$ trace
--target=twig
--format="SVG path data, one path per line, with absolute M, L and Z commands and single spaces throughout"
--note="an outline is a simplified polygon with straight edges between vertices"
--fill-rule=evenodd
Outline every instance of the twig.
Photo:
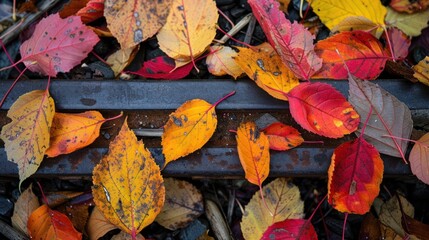
M 250 44 L 250 42 L 252 38 L 254 31 L 256 23 L 256 18 L 252 15 L 249 23 L 247 29 L 243 43 L 244 42 L 248 44 Z
M 136 136 L 143 137 L 161 137 L 163 133 L 163 129 L 156 129 L 144 128 L 142 129 L 132 129 L 134 132 Z
M 246 26 L 250 21 L 253 15 L 253 14 L 250 13 L 244 17 L 227 33 L 229 34 L 224 35 L 218 42 L 218 43 L 214 45 L 219 45 L 219 43 L 223 44 L 230 39 L 231 36 L 233 36 Z

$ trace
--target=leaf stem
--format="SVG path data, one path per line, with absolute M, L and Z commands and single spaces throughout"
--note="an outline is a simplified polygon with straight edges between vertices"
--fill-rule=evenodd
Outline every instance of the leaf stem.
M 226 95 L 214 103 L 210 109 L 217 106 L 219 104 L 223 101 L 225 100 L 236 93 L 235 89 L 234 91 L 231 92 Z
M 392 59 L 392 61 L 396 62 L 396 59 L 392 45 L 392 42 L 390 38 L 387 30 L 385 26 L 385 25 L 381 27 L 384 29 L 384 34 L 386 35 L 388 46 L 389 44 L 389 49 L 391 53 Z
M 345 236 L 346 226 L 348 215 L 348 213 L 345 213 L 345 216 L 343 224 L 342 239 L 343 240 L 345 240 Z
M 25 67 L 25 68 L 18 76 L 12 84 L 4 95 L 0 102 L 0 108 L 2 107 L 7 97 L 10 93 L 18 81 L 19 81 L 20 77 L 24 74 L 27 69 L 27 67 Z
M 123 116 L 123 112 L 121 111 L 119 115 L 109 118 L 106 119 L 105 118 L 103 122 L 111 121 L 119 118 Z
M 0 39 L 0 43 L 9 61 L 13 64 L 14 62 L 7 50 L 7 49 L 2 40 L 3 39 Z M 15 65 L 16 66 L 14 66 L 17 71 L 21 74 L 22 71 Z
M 415 140 L 409 139 L 404 138 L 391 135 L 383 135 L 380 137 L 387 137 L 401 140 L 415 143 L 416 144 L 423 144 L 421 143 L 420 142 Z

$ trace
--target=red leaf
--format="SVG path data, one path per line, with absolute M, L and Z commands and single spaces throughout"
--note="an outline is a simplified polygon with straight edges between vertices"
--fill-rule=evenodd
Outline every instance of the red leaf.
M 104 9 L 104 0 L 90 0 L 86 5 L 85 7 L 79 10 L 76 14 L 77 16 L 81 16 L 82 22 L 84 23 L 88 23 L 96 20 L 102 17 L 103 17 Z
M 343 143 L 335 149 L 328 172 L 328 201 L 337 211 L 358 214 L 363 214 L 369 211 L 374 199 L 378 196 L 379 190 L 383 175 L 384 167 L 383 162 L 378 151 L 361 137 L 354 140 Z
M 321 69 L 313 78 L 347 79 L 348 75 L 348 72 L 344 65 L 345 62 L 351 74 L 362 79 L 373 79 L 377 78 L 384 68 L 386 62 L 390 57 L 384 49 L 378 39 L 369 33 L 362 31 L 354 31 L 350 32 L 344 32 L 336 34 L 324 40 L 317 42 L 315 49 L 317 55 L 323 59 L 323 64 Z
M 80 17 L 72 16 L 65 19 L 61 19 L 58 13 L 49 16 L 41 20 L 36 27 L 32 37 L 23 43 L 20 48 L 22 59 L 19 61 L 24 63 L 31 71 L 54 77 L 60 72 L 66 72 L 81 62 L 88 54 L 99 40 L 98 36 L 81 23 Z
M 322 59 L 319 58 L 314 51 L 313 41 L 315 38 L 304 26 L 296 22 L 292 23 L 286 19 L 284 13 L 279 10 L 279 2 L 272 0 L 249 0 L 248 2 L 252 9 L 254 15 L 257 19 L 265 33 L 270 43 L 281 57 L 283 61 L 295 74 L 299 78 L 308 80 L 311 76 L 321 68 L 322 64 Z
M 136 72 L 131 72 L 134 74 L 148 78 L 173 80 L 180 79 L 188 75 L 192 69 L 193 65 L 190 63 L 176 69 L 175 68 L 175 64 L 174 60 L 166 56 L 160 56 L 143 63 L 143 67 Z
M 307 240 L 318 239 L 317 234 L 314 228 L 311 223 L 304 219 L 286 219 L 286 220 L 272 224 L 264 233 L 261 239 L 262 240 L 281 239 L 286 240 L 290 239 L 291 240 Z
M 405 34 L 400 30 L 396 28 L 389 28 L 385 33 L 389 34 L 387 39 L 386 34 L 383 34 L 383 38 L 386 42 L 389 52 L 393 51 L 393 55 L 391 52 L 391 54 L 395 60 L 401 60 L 406 58 L 408 54 L 408 50 L 411 44 L 411 39 Z M 389 44 L 391 45 L 391 49 L 388 48 Z
M 305 129 L 309 131 L 326 137 L 335 138 L 339 138 L 356 130 L 361 119 L 350 103 L 346 100 L 344 96 L 329 84 L 317 82 L 318 83 L 301 83 L 290 91 L 288 95 L 291 113 L 293 118 Z
M 270 149 L 274 150 L 283 151 L 299 146 L 304 140 L 298 130 L 292 127 L 279 122 L 276 122 L 263 129 L 263 131 L 268 138 L 270 146 Z

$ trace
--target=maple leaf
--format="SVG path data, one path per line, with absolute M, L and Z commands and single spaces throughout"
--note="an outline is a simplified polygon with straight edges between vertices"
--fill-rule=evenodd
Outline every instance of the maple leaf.
M 118 41 L 123 49 L 131 48 L 150 37 L 154 36 L 166 22 L 171 8 L 172 0 L 146 1 L 144 3 L 138 0 L 121 1 L 111 0 L 106 0 L 105 3 L 104 13 L 109 29 Z
M 20 52 L 22 57 L 19 62 L 23 62 L 28 69 L 34 72 L 38 72 L 44 75 L 55 77 L 58 72 L 67 72 L 82 61 L 91 51 L 93 47 L 99 40 L 98 36 L 94 33 L 81 22 L 80 17 L 75 16 L 71 16 L 65 19 L 61 19 L 58 13 L 44 18 L 37 24 L 32 37 L 25 41 L 20 48 Z
M 317 240 L 317 234 L 312 224 L 308 220 L 300 219 L 287 219 L 283 221 L 277 222 L 268 227 L 268 228 L 264 233 L 261 239 L 262 240 L 282 239 L 285 240 L 289 239 L 291 240 L 295 239 L 296 240 Z
M 271 45 L 278 53 L 286 66 L 299 78 L 308 80 L 311 76 L 321 68 L 322 64 L 322 60 L 315 54 L 314 49 L 313 41 L 315 38 L 304 26 L 296 22 L 292 23 L 284 17 L 284 13 L 279 10 L 279 2 L 272 0 L 249 0 L 248 2 L 252 9 L 254 15 L 257 19 L 265 33 Z
M 13 121 L 2 127 L 0 138 L 5 142 L 5 149 L 9 161 L 18 164 L 20 181 L 19 186 L 27 178 L 36 172 L 42 161 L 45 153 L 49 145 L 49 133 L 55 111 L 54 101 L 47 90 L 35 90 L 19 97 L 10 108 L 7 115 Z
M 138 141 L 135 135 L 128 127 L 126 119 L 118 135 L 110 144 L 108 154 L 102 158 L 99 164 L 97 164 L 93 171 L 93 185 L 92 190 L 95 204 L 109 221 L 117 226 L 122 230 L 132 235 L 133 239 L 145 227 L 154 221 L 155 218 L 161 210 L 165 199 L 165 190 L 160 170 L 150 153 L 144 146 L 143 141 Z

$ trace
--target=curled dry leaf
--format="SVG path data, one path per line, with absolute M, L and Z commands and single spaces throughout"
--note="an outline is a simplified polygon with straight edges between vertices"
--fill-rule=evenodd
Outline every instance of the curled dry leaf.
M 397 12 L 392 9 L 388 7 L 387 9 L 387 13 L 385 21 L 387 25 L 394 26 L 396 27 L 409 36 L 419 36 L 424 28 L 428 27 L 429 12 L 429 8 L 422 12 L 411 14 L 401 13 Z
M 169 5 L 171 11 L 167 19 L 167 21 L 158 34 L 157 37 L 161 50 L 165 52 L 169 56 L 174 59 L 184 62 L 191 60 L 194 62 L 194 58 L 202 54 L 207 48 L 215 37 L 216 31 L 216 26 L 218 18 L 218 14 L 215 1 L 209 0 L 189 0 L 185 1 L 181 0 L 173 0 L 172 5 Z
M 24 63 L 29 70 L 49 76 L 56 77 L 58 72 L 67 72 L 82 61 L 92 50 L 93 47 L 99 40 L 98 36 L 82 23 L 79 16 L 71 16 L 65 19 L 61 19 L 57 13 L 42 19 L 37 25 L 31 38 L 21 44 L 20 51 L 22 57 L 20 61 Z
M 284 100 L 288 99 L 286 95 L 290 90 L 299 84 L 299 80 L 289 68 L 284 65 L 279 55 L 270 47 L 260 47 L 258 52 L 256 52 L 251 49 L 238 47 L 239 51 L 238 55 L 235 59 L 235 61 L 247 75 L 250 78 L 255 81 L 257 85 L 272 96 L 278 99 Z
M 98 111 L 88 111 L 81 113 L 74 114 L 68 113 L 55 113 L 52 123 L 52 126 L 50 132 L 50 145 L 45 154 L 49 157 L 54 157 L 63 154 L 68 154 L 91 144 L 99 135 L 101 125 L 106 121 Z
M 355 131 L 359 124 L 360 118 L 358 114 L 344 96 L 329 84 L 317 82 L 315 83 L 302 83 L 290 91 L 288 95 L 291 115 L 304 129 L 322 136 L 333 138 L 340 138 Z
M 12 226 L 28 236 L 29 236 L 29 233 L 27 228 L 27 224 L 29 217 L 32 213 L 34 211 L 40 206 L 37 196 L 33 193 L 32 189 L 32 185 L 31 185 L 24 191 L 23 191 L 17 200 L 14 206 L 14 210 L 13 214 L 11 218 Z
M 211 53 L 207 56 L 206 61 L 207 66 L 210 73 L 216 76 L 222 76 L 227 74 L 231 76 L 235 79 L 244 73 L 240 66 L 232 59 L 237 56 L 237 52 L 230 47 L 216 45 L 209 48 Z
M 298 130 L 292 127 L 279 122 L 275 122 L 263 129 L 263 131 L 268 138 L 270 146 L 270 149 L 275 150 L 281 151 L 285 151 L 291 149 L 300 145 L 304 142 L 304 140 Z
M 54 210 L 52 210 L 46 205 L 42 205 L 33 212 L 30 216 L 27 224 L 28 230 L 32 239 L 53 239 L 64 240 L 68 239 L 72 240 L 82 239 L 82 234 L 78 232 L 74 229 L 73 225 L 66 215 Z
M 35 90 L 19 97 L 10 108 L 7 115 L 13 121 L 2 127 L 0 138 L 5 142 L 5 149 L 8 160 L 17 164 L 19 169 L 19 176 L 20 180 L 19 185 L 27 178 L 36 172 L 42 161 L 50 142 L 49 133 L 55 111 L 54 101 L 47 90 Z
M 120 49 L 115 52 L 108 57 L 106 61 L 111 67 L 114 72 L 115 76 L 117 76 L 131 63 L 139 49 L 139 45 L 137 45 L 137 46 L 125 49 Z
M 402 221 L 402 214 L 401 210 L 397 196 L 394 196 L 381 206 L 381 209 L 378 215 L 381 222 L 385 225 L 391 228 L 402 237 L 406 235 L 401 223 Z M 411 217 L 414 217 L 414 208 L 410 202 L 404 197 L 400 195 L 399 196 L 402 205 L 402 209 L 405 214 Z
M 269 142 L 267 137 L 264 133 L 259 131 L 259 130 L 254 122 L 248 122 L 246 123 L 242 123 L 237 130 L 236 140 L 237 142 L 237 148 L 240 161 L 245 173 L 245 178 L 250 182 L 261 187 L 264 180 L 268 177 L 270 169 L 270 163 Z
M 165 190 L 162 177 L 158 166 L 155 162 L 150 153 L 144 146 L 143 141 L 138 141 L 135 135 L 128 127 L 126 119 L 118 135 L 110 144 L 108 154 L 104 156 L 94 169 L 93 174 L 93 186 L 92 190 L 95 204 L 109 221 L 134 237 L 145 227 L 154 221 L 155 218 L 161 210 L 164 203 L 165 195 Z
M 284 178 L 278 178 L 263 187 L 262 192 L 264 195 L 266 206 L 264 203 L 259 192 L 256 192 L 253 196 L 248 205 L 245 206 L 245 211 L 240 225 L 245 239 L 252 240 L 260 239 L 268 228 L 268 227 L 277 222 L 287 219 L 299 219 L 303 217 L 304 205 L 303 201 L 300 198 L 299 188 Z M 274 214 L 270 215 L 270 210 Z
M 427 184 L 429 184 L 429 133 L 424 134 L 419 140 L 416 141 L 410 153 L 409 158 L 412 173 L 419 179 L 423 182 Z
M 412 67 L 415 72 L 413 75 L 416 78 L 421 82 L 426 85 L 429 86 L 429 56 L 427 56 L 416 65 Z
M 331 163 L 328 172 L 328 202 L 336 209 L 341 212 L 356 214 L 364 214 L 369 211 L 375 198 L 378 196 L 383 175 L 384 167 L 383 162 L 378 151 L 361 137 L 354 140 L 343 143 L 335 149 L 331 159 Z
M 121 1 L 111 0 L 106 0 L 105 2 L 104 15 L 107 21 L 108 27 L 120 44 L 122 49 L 131 48 L 150 37 L 154 36 L 161 28 L 166 23 L 169 12 L 172 8 L 171 4 L 172 0 L 144 1 L 144 3 L 138 0 Z
M 293 240 L 293 239 L 298 240 L 318 240 L 317 234 L 313 226 L 309 220 L 301 219 L 286 219 L 286 220 L 275 223 L 268 227 L 268 228 L 264 233 L 261 240 L 270 240 L 274 239 Z
M 364 79 L 376 79 L 384 69 L 386 62 L 390 57 L 390 56 L 377 39 L 369 33 L 362 31 L 353 31 L 349 32 L 343 32 L 332 36 L 316 43 L 315 50 L 319 57 L 323 59 L 323 65 L 319 72 L 316 73 L 315 78 L 347 79 L 348 75 L 348 71 L 355 76 Z M 347 66 L 347 69 L 344 65 L 344 62 Z
M 202 196 L 198 189 L 188 182 L 171 178 L 166 178 L 164 182 L 166 190 L 166 196 L 165 203 L 163 208 L 155 220 L 161 225 L 166 228 L 170 230 L 175 230 L 180 228 L 184 228 L 190 223 L 197 218 L 204 212 L 204 208 Z

